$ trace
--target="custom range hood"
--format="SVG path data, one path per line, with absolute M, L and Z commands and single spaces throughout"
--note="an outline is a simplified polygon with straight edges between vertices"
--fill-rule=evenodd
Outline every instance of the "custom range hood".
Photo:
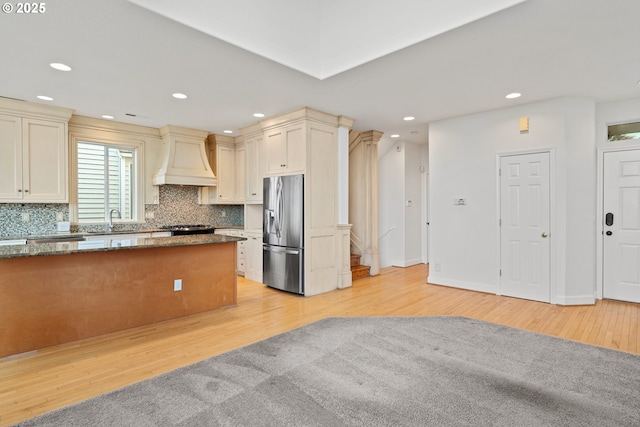
M 205 149 L 205 141 L 209 132 L 190 129 L 171 125 L 167 125 L 160 129 L 163 142 L 162 161 L 159 171 L 153 178 L 153 185 L 162 185 L 166 184 L 200 186 L 217 186 L 217 180 L 210 166 Z

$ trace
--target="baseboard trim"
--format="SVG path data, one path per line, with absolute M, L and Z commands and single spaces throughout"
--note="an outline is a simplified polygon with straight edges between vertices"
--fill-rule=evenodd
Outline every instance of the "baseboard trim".
M 492 285 L 480 283 L 462 281 L 458 280 L 430 274 L 427 279 L 428 283 L 451 287 L 458 288 L 480 292 L 495 294 L 497 294 L 497 289 L 496 285 Z
M 556 300 L 555 303 L 559 305 L 563 305 L 567 306 L 574 305 L 594 305 L 596 301 L 595 295 L 582 295 L 580 296 L 556 296 Z
M 415 258 L 417 259 L 411 259 L 407 260 L 399 261 L 398 260 L 392 261 L 392 266 L 397 267 L 408 267 L 422 263 L 421 259 Z

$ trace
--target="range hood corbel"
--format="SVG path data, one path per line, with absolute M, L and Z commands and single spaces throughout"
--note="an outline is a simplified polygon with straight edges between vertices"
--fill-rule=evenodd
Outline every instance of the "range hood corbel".
M 208 136 L 208 132 L 170 125 L 160 128 L 163 144 L 162 165 L 158 172 L 153 178 L 153 185 L 167 185 L 165 184 L 200 186 L 217 186 L 217 180 L 210 166 L 205 149 L 205 140 Z

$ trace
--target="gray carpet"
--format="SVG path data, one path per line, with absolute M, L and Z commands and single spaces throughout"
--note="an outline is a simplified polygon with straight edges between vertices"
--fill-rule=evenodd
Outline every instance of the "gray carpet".
M 640 426 L 640 356 L 609 350 L 461 317 L 377 317 L 373 318 L 329 318 L 257 343 L 19 424 L 23 426 L 253 426 L 547 426 Z

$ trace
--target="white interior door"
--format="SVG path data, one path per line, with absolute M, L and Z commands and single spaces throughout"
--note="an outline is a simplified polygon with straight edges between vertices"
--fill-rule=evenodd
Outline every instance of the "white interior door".
M 501 256 L 500 285 L 499 294 L 550 303 L 550 177 L 549 172 L 550 154 L 545 152 L 501 157 L 500 166 L 500 240 Z
M 604 221 L 603 248 L 604 259 L 603 274 L 603 297 L 607 298 L 640 303 L 640 150 L 630 150 L 604 153 L 604 178 L 603 217 Z

